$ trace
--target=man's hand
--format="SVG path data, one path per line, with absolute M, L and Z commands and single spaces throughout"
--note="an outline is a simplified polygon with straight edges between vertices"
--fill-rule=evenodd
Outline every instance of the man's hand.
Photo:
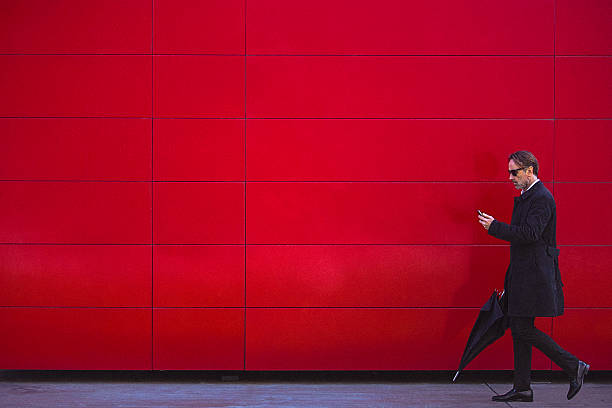
M 484 215 L 478 215 L 478 219 L 480 224 L 488 231 L 491 224 L 494 220 L 494 217 L 491 216 L 485 213 L 482 214 Z

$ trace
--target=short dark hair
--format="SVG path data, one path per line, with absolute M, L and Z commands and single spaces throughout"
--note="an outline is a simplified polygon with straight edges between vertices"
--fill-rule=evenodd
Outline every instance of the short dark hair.
M 513 160 L 518 166 L 522 167 L 526 167 L 533 166 L 533 173 L 538 177 L 539 166 L 537 158 L 529 151 L 520 150 L 522 151 L 517 151 L 513 153 L 508 157 L 508 161 Z

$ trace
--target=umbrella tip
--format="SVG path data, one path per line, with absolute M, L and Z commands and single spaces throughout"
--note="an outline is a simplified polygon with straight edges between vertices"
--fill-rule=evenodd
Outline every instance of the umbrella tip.
M 455 382 L 457 378 L 459 375 L 460 371 L 457 371 L 454 377 L 453 378 L 452 382 Z

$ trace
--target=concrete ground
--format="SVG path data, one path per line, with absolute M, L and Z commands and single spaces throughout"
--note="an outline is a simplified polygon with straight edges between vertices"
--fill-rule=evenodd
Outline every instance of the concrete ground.
M 453 373 L 445 372 L 308 372 L 137 372 L 89 371 L 0 371 L 0 408 L 61 407 L 127 407 L 131 408 L 174 407 L 329 407 L 479 407 L 512 406 L 557 407 L 612 407 L 612 376 L 610 372 L 590 373 L 580 393 L 571 402 L 566 399 L 568 384 L 558 373 L 543 372 L 535 373 L 532 387 L 534 391 L 534 404 L 491 402 L 491 396 L 503 393 L 511 388 L 511 372 L 467 372 L 454 384 L 450 381 Z

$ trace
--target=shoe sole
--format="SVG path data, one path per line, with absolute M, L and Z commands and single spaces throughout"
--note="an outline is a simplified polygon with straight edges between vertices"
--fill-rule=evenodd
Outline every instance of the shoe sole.
M 529 397 L 517 396 L 504 399 L 495 399 L 495 395 L 492 399 L 492 401 L 499 402 L 533 402 L 533 396 Z

